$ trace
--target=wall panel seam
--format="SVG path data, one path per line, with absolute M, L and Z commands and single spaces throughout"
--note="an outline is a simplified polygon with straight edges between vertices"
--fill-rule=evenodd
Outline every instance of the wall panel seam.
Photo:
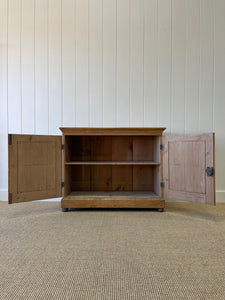
M 201 79 L 202 81 L 201 74 L 201 69 L 202 59 L 201 55 L 202 45 L 201 28 L 202 30 L 201 26 L 202 12 L 201 14 L 202 6 L 202 0 L 199 0 L 199 76 L 198 93 L 198 132 L 200 132 L 200 111 L 201 107 L 200 98 L 200 93 Z
M 22 82 L 22 16 L 23 18 L 22 13 L 22 0 L 20 0 L 20 63 L 19 61 L 20 65 L 20 103 L 21 107 L 20 116 L 21 120 L 19 121 L 21 122 L 20 126 L 21 128 L 20 127 L 20 132 L 23 133 L 23 124 L 22 120 L 23 110 L 23 99 Z
M 115 65 L 115 80 L 116 90 L 115 95 L 116 99 L 115 104 L 115 125 L 117 128 L 118 122 L 118 115 L 117 117 L 118 109 L 117 103 L 118 93 L 118 87 L 117 89 L 118 83 L 117 85 L 118 79 L 118 61 L 116 58 Z M 117 25 L 118 19 L 117 21 L 118 17 L 118 11 L 117 0 L 116 1 L 116 55 L 117 57 L 118 49 L 118 23 Z
M 33 11 L 34 19 L 34 32 L 33 30 L 34 38 L 34 73 L 33 71 L 34 77 L 34 89 L 33 93 L 34 97 L 34 134 L 36 134 L 36 62 L 35 64 L 36 60 L 36 50 L 35 52 L 36 46 L 36 38 L 35 31 L 36 25 L 35 27 L 36 23 L 36 0 L 34 0 L 34 13 Z
M 9 29 L 8 31 L 9 25 L 9 1 L 7 1 L 7 52 L 6 56 L 7 55 L 6 59 L 7 59 L 7 135 L 9 132 L 9 104 L 8 106 L 9 101 L 8 100 L 9 100 L 8 93 L 9 88 L 8 81 L 8 61 L 9 63 L 8 52 L 9 48 L 8 43 L 8 37 Z
M 90 121 L 90 108 L 91 110 L 90 101 L 90 0 L 88 0 L 88 88 L 87 86 L 88 92 L 88 126 L 90 127 L 91 122 Z
M 212 127 L 213 133 L 215 130 L 215 7 L 216 3 L 214 0 L 212 6 L 213 10 L 212 17 L 213 31 L 212 29 L 213 37 L 213 43 L 212 41 L 213 47 L 212 51 L 213 53 L 213 91 L 212 108 Z
M 159 0 L 157 0 L 157 13 L 156 11 L 157 19 L 156 23 L 157 25 L 156 29 L 157 33 L 157 79 L 156 94 L 157 104 L 156 111 L 157 119 L 156 122 L 158 127 L 159 125 L 159 50 L 158 52 L 159 48 L 159 37 L 158 39 L 159 33 L 159 3 L 158 5 Z
M 61 17 L 60 24 L 60 39 L 61 43 L 60 48 L 60 62 L 61 68 L 60 72 L 61 80 L 60 79 L 61 83 L 61 90 L 60 88 L 61 96 L 60 94 L 61 102 L 61 106 L 60 104 L 61 112 L 61 117 L 60 115 L 61 120 L 60 125 L 63 126 L 63 80 L 64 82 L 63 77 L 63 66 L 62 47 L 63 49 L 62 44 L 62 1 L 64 0 L 61 0 L 60 5 L 60 19 Z
M 49 19 L 50 21 L 49 14 L 49 0 L 47 2 L 47 79 L 48 83 L 47 81 L 48 98 L 48 135 L 50 132 L 50 104 L 49 97 L 50 99 L 49 94 L 49 74 L 50 76 L 49 67 Z
M 77 78 L 77 34 L 76 30 L 77 30 L 76 18 L 77 4 L 76 0 L 74 0 L 74 15 L 75 19 L 74 24 L 74 38 L 75 48 L 74 46 L 75 52 L 75 57 L 74 61 L 75 65 L 74 76 L 74 83 L 75 87 L 74 96 L 74 123 L 76 127 L 76 118 L 77 102 L 77 84 L 76 86 Z
M 143 122 L 143 126 L 145 126 L 145 92 L 144 94 L 145 88 L 145 29 L 146 31 L 145 24 L 145 0 L 142 0 L 143 12 L 143 43 L 142 48 L 143 46 L 143 56 L 142 65 L 143 71 L 142 69 L 143 77 L 143 84 L 142 88 L 143 100 L 142 98 L 143 105 L 142 118 Z
M 170 11 L 170 33 L 171 37 L 170 42 L 170 52 L 171 50 L 170 57 L 170 134 L 171 132 L 172 126 L 173 104 L 173 93 L 172 89 L 173 79 L 172 74 L 173 76 L 173 34 L 172 19 L 173 15 L 172 11 L 173 7 L 173 0 L 170 0 L 170 6 L 171 4 Z

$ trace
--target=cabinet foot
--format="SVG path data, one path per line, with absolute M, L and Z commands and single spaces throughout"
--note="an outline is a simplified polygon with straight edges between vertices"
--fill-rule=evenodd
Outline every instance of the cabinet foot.
M 62 212 L 67 212 L 68 210 L 68 208 L 62 208 L 62 210 L 61 208 Z
M 158 208 L 158 212 L 163 212 L 164 210 L 164 208 Z

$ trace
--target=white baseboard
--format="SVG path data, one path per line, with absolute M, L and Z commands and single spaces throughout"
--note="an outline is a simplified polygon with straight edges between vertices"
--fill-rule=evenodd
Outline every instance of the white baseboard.
M 0 189 L 0 201 L 8 201 L 8 190 L 6 189 Z
M 223 190 L 219 190 L 217 191 L 216 192 L 216 202 L 219 203 L 225 203 L 225 191 Z M 6 189 L 0 189 L 0 201 L 8 201 L 8 190 Z M 53 199 L 49 199 L 43 201 L 60 201 L 60 198 L 55 198 Z M 175 201 L 173 200 L 167 200 L 170 201 Z
M 219 190 L 217 191 L 216 192 L 216 202 L 219 203 L 225 203 L 225 191 L 223 190 Z

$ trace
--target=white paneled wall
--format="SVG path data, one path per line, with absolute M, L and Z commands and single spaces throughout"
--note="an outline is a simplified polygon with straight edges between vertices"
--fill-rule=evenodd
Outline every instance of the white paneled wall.
M 225 0 L 0 0 L 0 199 L 7 193 L 7 133 L 60 134 L 59 126 L 167 126 L 167 133 L 193 133 L 216 131 L 216 176 L 217 200 L 225 200 L 225 132 L 224 128 L 225 100 Z

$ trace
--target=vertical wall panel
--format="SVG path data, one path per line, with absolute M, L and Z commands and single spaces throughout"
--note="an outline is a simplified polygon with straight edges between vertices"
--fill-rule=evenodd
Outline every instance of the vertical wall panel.
M 62 124 L 62 70 L 61 61 L 62 63 L 61 50 L 62 45 L 61 36 L 61 0 L 49 0 L 49 61 L 49 120 L 49 134 L 55 134 L 60 133 L 59 128 Z
M 171 0 L 158 0 L 158 125 L 167 127 L 167 131 L 171 132 L 170 131 L 171 121 Z
M 130 110 L 130 0 L 119 0 L 117 3 L 117 69 L 117 97 L 116 95 L 117 101 L 117 126 L 129 126 L 130 122 L 129 114 Z
M 89 0 L 76 0 L 76 126 L 80 127 L 89 125 L 89 84 L 88 67 L 89 63 L 88 58 L 88 53 L 89 41 L 88 43 L 89 35 L 88 30 Z
M 185 132 L 185 75 L 186 53 L 186 10 L 185 12 L 186 4 L 186 0 L 173 0 L 172 3 L 172 67 L 171 90 L 171 133 L 181 133 L 181 134 Z
M 156 0 L 148 1 L 150 0 L 144 0 L 144 126 L 156 126 L 157 122 L 157 115 L 156 113 L 158 104 L 157 101 L 157 90 L 158 68 L 158 1 Z
M 225 199 L 224 165 L 225 141 L 224 127 L 225 95 L 224 81 L 225 75 L 225 39 L 223 33 L 225 29 L 225 0 L 48 0 L 0 0 L 0 161 L 0 189 L 7 191 L 7 133 L 61 134 L 58 128 L 62 125 L 69 126 L 167 126 L 167 133 L 195 133 L 215 130 L 216 136 L 216 173 L 217 189 L 220 199 Z
M 213 129 L 213 100 L 214 72 L 213 49 L 213 19 L 214 5 L 214 1 L 208 0 L 201 1 L 200 4 L 201 4 L 200 11 L 201 16 L 200 23 L 200 72 L 199 95 L 199 131 L 202 132 L 211 132 Z
M 34 92 L 34 39 L 34 4 L 34 0 L 22 0 L 21 25 L 21 75 L 22 113 L 22 133 L 34 133 L 35 129 L 35 113 L 34 109 L 35 105 Z
M 63 103 L 63 126 L 71 127 L 75 126 L 75 0 L 64 0 L 62 3 L 62 76 L 62 88 L 63 94 L 62 92 L 63 99 L 62 97 Z
M 186 73 L 186 95 L 185 110 L 186 114 L 185 118 L 186 124 L 186 132 L 189 133 L 199 132 L 199 98 L 200 64 L 200 0 L 188 0 L 187 3 L 187 44 L 186 52 L 187 50 Z
M 216 178 L 216 185 L 217 189 L 224 192 L 225 188 L 225 158 L 224 160 L 225 152 L 225 144 L 224 123 L 225 101 L 225 86 L 224 82 L 225 76 L 225 35 L 221 33 L 223 33 L 225 29 L 225 4 L 224 0 L 216 0 L 215 3 L 215 17 L 214 15 L 215 23 L 215 27 L 214 31 L 215 39 L 215 79 L 215 90 L 214 95 L 215 99 L 214 108 L 214 129 L 216 133 L 216 165 L 217 169 Z
M 103 126 L 116 126 L 116 54 L 117 56 L 116 49 L 116 8 L 117 0 L 113 1 L 109 0 L 103 0 Z
M 7 77 L 7 48 L 8 50 L 7 41 L 7 25 L 8 21 L 7 19 L 8 13 L 7 4 L 8 0 L 1 0 L 0 3 L 0 199 L 4 199 L 3 190 L 7 188 L 8 183 L 7 172 L 7 155 L 8 151 L 7 150 L 8 146 L 7 131 Z
M 89 5 L 89 81 L 90 113 L 90 126 L 103 126 L 103 107 L 102 102 L 103 104 L 102 85 L 102 47 L 102 15 L 103 11 L 102 0 L 91 0 Z
M 135 127 L 136 126 L 143 126 L 144 124 L 143 120 L 144 112 L 144 97 L 143 92 L 144 88 L 143 84 L 144 62 L 143 52 L 144 48 L 143 49 L 144 27 L 144 11 L 143 0 L 130 0 L 131 5 L 130 38 L 130 64 L 131 62 L 130 71 L 130 97 L 131 101 L 130 114 L 130 125 Z
M 21 101 L 21 0 L 9 0 L 8 3 L 9 10 L 8 15 L 8 45 L 11 45 L 8 48 L 8 129 L 10 133 L 21 133 L 22 127 L 21 120 L 22 122 L 22 117 L 21 112 L 22 108 Z
M 44 0 L 35 1 L 35 128 L 37 134 L 48 134 L 49 130 L 49 97 L 48 88 L 49 84 L 48 73 L 49 68 L 48 67 L 48 12 L 48 1 Z

